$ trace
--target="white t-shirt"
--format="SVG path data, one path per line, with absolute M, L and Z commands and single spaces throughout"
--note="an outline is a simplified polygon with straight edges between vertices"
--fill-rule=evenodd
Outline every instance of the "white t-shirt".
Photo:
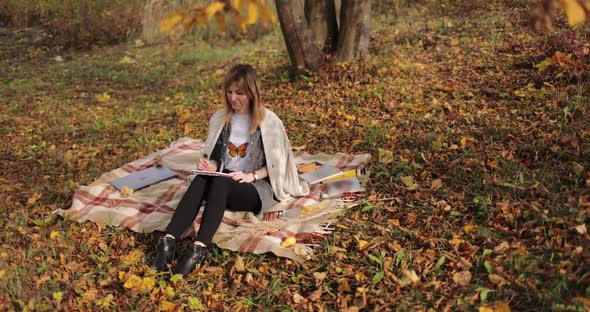
M 232 171 L 244 171 L 248 166 L 249 156 L 250 151 L 249 144 L 250 136 L 249 131 L 251 124 L 251 119 L 250 114 L 239 114 L 233 113 L 230 120 L 231 126 L 231 131 L 225 154 L 225 168 Z

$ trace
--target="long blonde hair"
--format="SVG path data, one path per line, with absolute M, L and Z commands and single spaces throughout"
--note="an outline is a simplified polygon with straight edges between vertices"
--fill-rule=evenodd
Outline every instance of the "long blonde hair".
M 230 86 L 235 82 L 239 88 L 246 91 L 250 100 L 249 103 L 249 111 L 252 119 L 252 123 L 250 129 L 250 134 L 254 133 L 264 118 L 265 108 L 261 100 L 259 87 L 260 83 L 255 70 L 250 64 L 237 64 L 232 67 L 225 77 L 223 83 L 223 89 L 225 101 L 225 111 L 224 126 L 227 127 L 234 111 L 230 102 L 227 96 L 227 92 Z

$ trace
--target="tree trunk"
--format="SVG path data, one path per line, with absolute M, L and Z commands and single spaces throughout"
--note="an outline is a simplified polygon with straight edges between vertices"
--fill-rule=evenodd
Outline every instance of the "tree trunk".
M 285 42 L 292 65 L 296 68 L 303 67 L 313 70 L 317 70 L 323 61 L 323 57 L 319 48 L 314 45 L 304 14 L 304 0 L 276 0 L 275 2 L 281 28 Z
M 305 4 L 304 11 L 313 44 L 325 52 L 331 52 L 336 46 L 338 32 L 338 28 L 336 16 L 336 10 L 334 0 L 305 0 Z
M 367 57 L 369 53 L 370 23 L 371 0 L 275 0 L 276 7 L 282 32 L 291 62 L 294 68 L 301 67 L 316 71 L 325 61 L 323 53 L 334 53 L 333 61 L 345 61 Z M 338 6 L 340 14 L 336 14 Z
M 336 49 L 336 61 L 346 61 L 358 58 L 366 58 L 369 54 L 370 24 L 370 18 L 371 0 L 342 0 L 342 4 L 340 12 L 340 28 L 338 36 L 338 41 Z

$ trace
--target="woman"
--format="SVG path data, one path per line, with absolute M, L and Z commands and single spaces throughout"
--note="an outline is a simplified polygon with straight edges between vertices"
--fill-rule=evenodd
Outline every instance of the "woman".
M 309 193 L 309 186 L 298 177 L 290 144 L 281 120 L 261 103 L 259 88 L 259 81 L 253 67 L 245 64 L 233 66 L 224 79 L 225 109 L 217 111 L 210 119 L 208 137 L 198 164 L 198 170 L 226 172 L 230 174 L 232 178 L 197 175 L 181 200 L 163 236 L 159 240 L 151 268 L 163 272 L 175 257 L 176 242 L 193 222 L 204 199 L 206 203 L 202 216 L 201 226 L 192 245 L 172 268 L 172 273 L 187 275 L 202 261 L 222 220 L 225 209 L 233 211 L 250 211 L 257 215 L 277 203 L 276 199 L 283 201 L 291 196 L 302 196 Z

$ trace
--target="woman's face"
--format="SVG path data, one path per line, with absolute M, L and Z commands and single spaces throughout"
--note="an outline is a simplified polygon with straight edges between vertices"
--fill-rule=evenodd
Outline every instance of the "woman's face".
M 226 96 L 235 112 L 239 114 L 245 114 L 249 113 L 250 106 L 249 104 L 250 100 L 248 95 L 246 91 L 240 88 L 237 82 L 232 82 L 226 92 Z

